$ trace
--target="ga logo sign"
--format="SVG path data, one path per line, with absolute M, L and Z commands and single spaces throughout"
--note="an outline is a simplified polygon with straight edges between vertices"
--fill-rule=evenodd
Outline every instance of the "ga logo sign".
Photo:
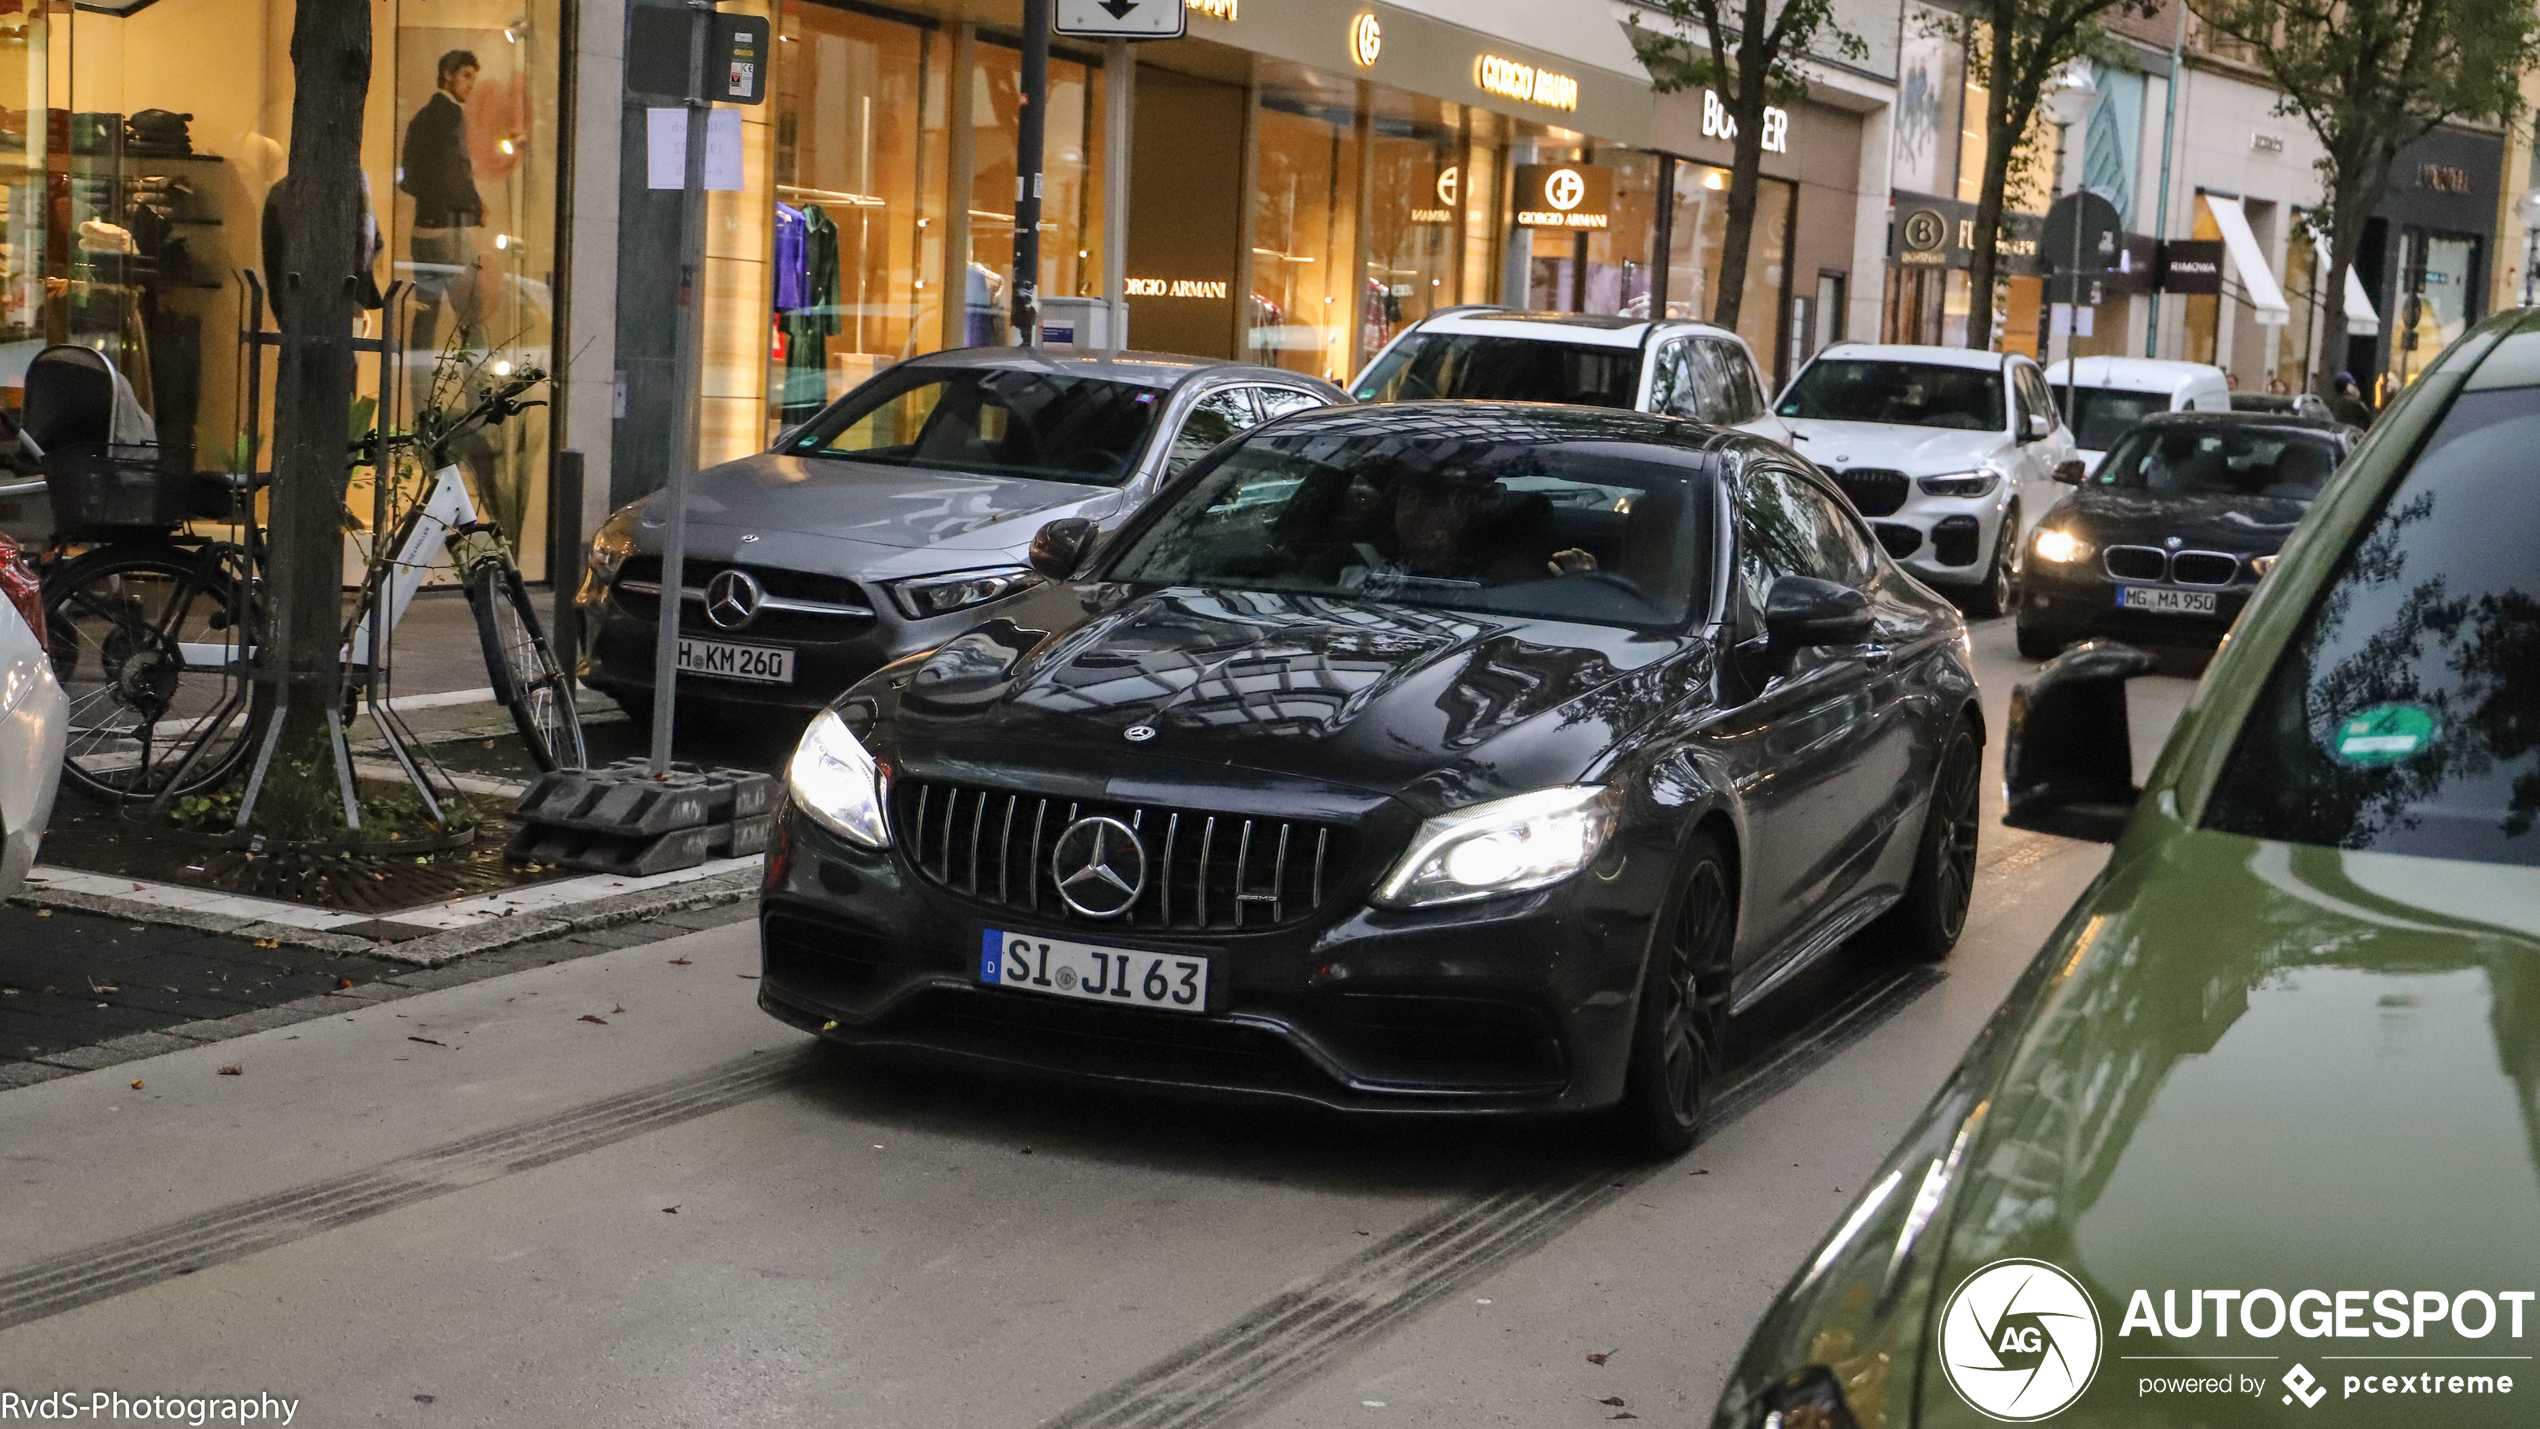
M 1956 1289 L 1943 1310 L 1939 1351 L 1945 1377 L 1963 1400 L 1983 1415 L 2009 1423 L 2043 1420 L 2072 1405 L 2088 1387 L 2102 1358 L 2102 1330 L 2094 1305 L 2080 1285 L 2056 1266 L 2037 1260 L 2005 1259 L 1976 1270 Z

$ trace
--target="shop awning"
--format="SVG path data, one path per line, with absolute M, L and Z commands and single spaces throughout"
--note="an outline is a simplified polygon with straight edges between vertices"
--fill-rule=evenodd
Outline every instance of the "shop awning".
M 2255 310 L 2256 321 L 2263 325 L 2281 325 L 2290 321 L 2290 310 L 2280 286 L 2270 268 L 2250 226 L 2240 199 L 2207 194 L 2203 197 L 2221 232 L 2222 238 L 2249 305 Z
M 2346 274 L 2345 305 L 2349 336 L 2376 337 L 2380 331 L 2378 316 L 2356 270 L 2351 264 Z M 2325 275 L 2333 261 L 2326 236 L 2315 233 L 2312 238 L 2318 272 Z

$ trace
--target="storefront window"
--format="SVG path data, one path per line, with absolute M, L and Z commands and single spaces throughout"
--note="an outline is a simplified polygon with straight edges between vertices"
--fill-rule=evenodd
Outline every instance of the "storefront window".
M 2412 284 L 2400 297 L 2400 326 L 2396 329 L 2392 367 L 2397 385 L 2411 384 L 2442 351 L 2465 332 L 2474 315 L 2473 295 L 2479 239 L 2409 230 L 2403 240 L 2410 250 L 2407 272 Z
M 929 29 L 800 0 L 787 0 L 782 13 L 774 109 L 773 333 L 768 384 L 772 427 L 794 425 L 885 366 L 939 346 L 941 328 L 937 275 L 942 271 L 940 218 L 946 111 L 947 46 Z M 1002 241 L 1011 246 L 1011 213 Z
M 1407 325 L 1435 309 L 1456 303 L 1467 169 L 1463 106 L 1379 89 L 1373 94 L 1372 135 L 1373 148 L 1363 354 L 1369 357 Z
M 1017 178 L 1016 135 L 1021 102 L 1021 55 L 1011 44 L 983 32 L 976 47 L 973 77 L 974 175 L 969 202 L 964 335 L 970 345 L 1004 344 L 1010 308 Z M 1049 67 L 1049 109 L 1045 125 L 1040 291 L 1043 296 L 1096 296 L 1101 284 L 1103 127 L 1100 67 L 1062 52 L 1053 54 Z
M 1717 303 L 1716 275 L 1727 231 L 1728 169 L 1689 161 L 1678 161 L 1674 189 L 1675 208 L 1669 255 L 1668 315 L 1709 321 Z M 1761 178 L 1737 328 L 1768 366 L 1775 361 L 1795 187 L 1784 180 Z
M 25 99 L 24 111 L 0 103 L 0 155 L 19 156 L 26 178 L 49 166 L 63 202 L 39 205 L 29 183 L 12 183 L 7 295 L 14 372 L 47 341 L 89 345 L 114 360 L 154 418 L 164 463 L 183 471 L 270 461 L 270 412 L 265 413 L 266 451 L 241 452 L 239 327 L 248 301 L 241 271 L 263 272 L 267 206 L 285 202 L 293 79 L 287 44 L 293 11 L 280 0 L 160 0 L 116 9 L 80 6 L 46 65 L 38 23 L 21 14 L 0 20 L 0 90 Z M 556 228 L 558 0 L 439 0 L 382 8 L 363 127 L 361 169 L 382 245 L 371 275 L 380 290 L 404 282 L 409 410 L 431 393 L 435 360 L 550 365 Z M 484 509 L 505 523 L 531 575 L 543 573 L 546 425 L 544 408 L 463 443 L 458 455 Z M 355 391 L 377 393 L 378 359 L 360 359 Z M 19 116 L 50 113 L 48 131 L 32 133 Z M 364 333 L 380 332 L 380 313 L 363 317 Z
M 1253 197 L 1252 288 L 1247 343 L 1252 359 L 1342 383 L 1351 375 L 1353 314 L 1372 307 L 1373 327 L 1383 325 L 1383 307 L 1363 301 L 1364 283 L 1352 281 L 1359 170 L 1354 84 L 1296 71 L 1262 87 L 1258 127 L 1257 181 Z

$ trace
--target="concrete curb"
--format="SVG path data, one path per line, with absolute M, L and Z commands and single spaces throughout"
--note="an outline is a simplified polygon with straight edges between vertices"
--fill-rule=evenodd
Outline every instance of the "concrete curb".
M 760 876 L 756 870 L 742 870 L 662 887 L 602 897 L 388 944 L 357 936 L 81 892 L 27 887 L 9 901 L 84 912 L 137 924 L 157 924 L 339 954 L 352 953 L 434 968 L 461 958 L 543 938 L 610 927 L 670 913 L 740 902 L 756 894 Z

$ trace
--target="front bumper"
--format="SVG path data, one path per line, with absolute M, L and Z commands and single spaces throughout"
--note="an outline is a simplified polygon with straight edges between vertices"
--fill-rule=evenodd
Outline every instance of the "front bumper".
M 1633 856 L 1544 892 L 1413 913 L 1368 909 L 1360 899 L 1369 874 L 1300 926 L 1188 935 L 1117 934 L 969 901 L 916 875 L 897 851 L 869 852 L 832 837 L 788 805 L 761 899 L 763 1010 L 835 1041 L 999 1068 L 1346 1109 L 1445 1113 L 1563 1111 L 1608 1105 L 1621 1095 L 1661 860 Z M 1208 956 L 1212 963 L 1210 1008 L 1203 1014 L 1117 1008 L 980 983 L 976 970 L 983 929 L 992 928 L 1144 950 Z
M 2214 647 L 2226 636 L 2256 589 L 2256 581 L 2245 576 L 2223 587 L 2179 585 L 2145 581 L 2118 581 L 2106 575 L 2094 560 L 2062 565 L 2031 558 L 2023 578 L 2017 619 L 2024 628 L 2049 634 L 2062 641 L 2104 636 L 2147 645 Z M 2216 613 L 2209 615 L 2157 613 L 2118 606 L 2118 591 L 2125 587 L 2205 592 L 2216 596 Z
M 2000 494 L 1970 499 L 1917 496 L 1892 513 L 1866 519 L 1886 552 L 1924 583 L 1939 588 L 1962 588 L 1980 585 L 1990 570 L 1989 562 L 2008 512 L 2007 502 Z
M 973 625 L 993 604 L 917 622 L 904 619 L 877 584 L 869 591 L 869 617 L 794 615 L 762 618 L 739 630 L 713 626 L 695 600 L 681 602 L 680 634 L 690 638 L 793 651 L 792 681 L 773 685 L 684 671 L 678 687 L 681 704 L 781 710 L 806 720 L 856 682 L 894 660 L 935 647 Z M 619 580 L 600 589 L 587 584 L 577 598 L 585 641 L 580 680 L 625 703 L 640 707 L 652 693 L 660 597 L 624 590 Z

